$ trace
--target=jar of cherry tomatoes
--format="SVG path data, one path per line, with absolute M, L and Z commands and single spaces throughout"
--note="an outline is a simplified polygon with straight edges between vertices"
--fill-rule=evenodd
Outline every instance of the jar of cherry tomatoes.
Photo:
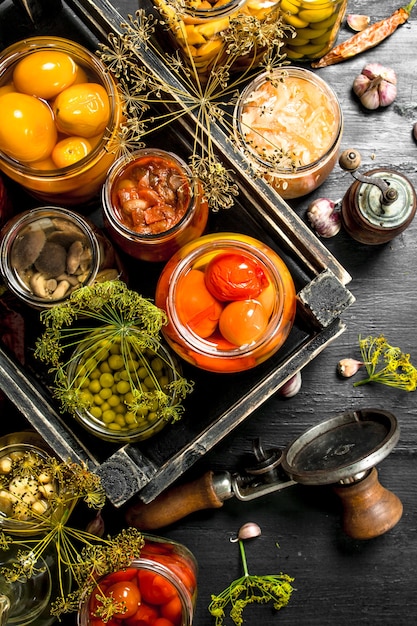
M 123 276 L 123 269 L 112 244 L 102 231 L 89 220 L 74 212 L 61 207 L 45 206 L 26 211 L 11 218 L 0 231 L 0 272 L 7 287 L 22 301 L 33 308 L 40 310 L 49 308 L 67 299 L 76 288 L 100 281 L 112 280 Z
M 75 205 L 79 206 L 97 195 L 116 156 L 117 137 L 123 117 L 121 101 L 116 84 L 100 59 L 85 48 L 72 41 L 57 37 L 35 37 L 16 42 L 0 54 L 0 116 L 2 123 L 0 130 L 0 169 L 36 197 L 46 202 L 66 206 Z
M 109 574 L 99 579 L 95 589 L 81 604 L 78 614 L 77 626 L 97 626 L 102 623 L 99 617 L 99 606 L 110 596 L 122 603 L 123 609 L 120 615 L 116 614 L 108 623 L 112 626 L 118 625 L 137 626 L 144 624 L 152 624 L 164 626 L 192 626 L 197 590 L 197 563 L 192 553 L 183 545 L 168 539 L 148 535 L 144 535 L 145 543 L 139 558 L 135 558 L 127 569 Z
M 146 261 L 159 262 L 168 260 L 176 251 L 189 241 L 198 237 L 204 232 L 208 218 L 208 205 L 201 182 L 194 178 L 188 165 L 179 157 L 169 152 L 156 149 L 143 149 L 116 161 L 110 170 L 102 191 L 102 202 L 105 224 L 112 239 L 127 253 L 135 258 Z
M 289 270 L 279 255 L 263 242 L 246 235 L 234 233 L 208 234 L 185 246 L 169 260 L 161 274 L 156 287 L 155 304 L 167 313 L 168 323 L 163 329 L 164 336 L 174 351 L 185 360 L 201 369 L 221 373 L 231 373 L 251 369 L 276 353 L 288 337 L 294 321 L 296 306 L 296 296 L 294 284 Z

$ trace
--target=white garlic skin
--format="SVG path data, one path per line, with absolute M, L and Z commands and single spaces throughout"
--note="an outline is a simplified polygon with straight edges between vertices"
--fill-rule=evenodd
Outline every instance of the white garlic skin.
M 335 236 L 340 231 L 341 225 L 341 220 L 339 212 L 335 210 L 338 204 L 326 198 L 319 198 L 310 203 L 307 212 L 307 217 L 312 227 L 318 235 L 324 238 L 329 238 Z
M 337 365 L 337 370 L 338 374 L 345 378 L 349 378 L 355 375 L 360 368 L 364 365 L 364 363 L 355 359 L 351 358 L 344 358 L 339 361 Z
M 363 68 L 361 73 L 355 79 L 353 83 L 353 90 L 355 94 L 360 100 L 363 106 L 368 109 L 374 110 L 380 107 L 386 107 L 393 103 L 397 95 L 397 79 L 394 70 L 379 63 L 369 63 Z
M 366 15 L 360 14 L 348 14 L 346 20 L 348 25 L 353 31 L 358 32 L 362 31 L 369 25 L 370 21 L 370 17 Z
M 285 398 L 291 398 L 295 396 L 300 390 L 302 386 L 302 378 L 301 373 L 299 370 L 295 375 L 290 378 L 279 390 L 279 395 Z

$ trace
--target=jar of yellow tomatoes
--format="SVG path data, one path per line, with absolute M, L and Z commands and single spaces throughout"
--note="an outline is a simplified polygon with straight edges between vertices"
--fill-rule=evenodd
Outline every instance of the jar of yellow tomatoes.
M 294 61 L 303 61 L 321 58 L 333 47 L 342 21 L 346 12 L 347 0 L 282 0 L 280 6 L 282 19 L 295 30 L 295 37 L 288 36 L 285 46 L 285 51 L 288 58 Z
M 314 73 L 304 68 L 290 67 L 261 74 L 248 84 L 242 92 L 235 108 L 234 123 L 236 142 L 249 165 L 256 175 L 260 175 L 285 199 L 297 198 L 312 192 L 324 182 L 336 165 L 343 129 L 343 117 L 341 107 L 336 94 L 326 82 Z
M 3 51 L 0 56 L 0 169 L 40 200 L 64 206 L 80 205 L 89 201 L 97 194 L 115 157 L 114 151 L 117 135 L 122 118 L 122 107 L 115 82 L 98 57 L 76 43 L 59 37 L 34 37 L 17 42 Z
M 170 0 L 156 0 L 156 5 L 169 27 L 170 35 L 175 47 L 181 50 L 186 61 L 201 82 L 206 82 L 215 68 L 220 66 L 233 55 L 227 53 L 227 38 L 225 34 L 229 31 L 231 20 L 239 17 L 241 28 L 243 20 L 248 19 L 251 23 L 248 29 L 254 26 L 254 19 L 262 23 L 274 23 L 278 18 L 280 0 L 185 0 L 178 12 L 178 4 Z M 253 35 L 253 51 L 236 56 L 232 64 L 232 69 L 237 71 L 250 66 L 256 66 L 264 51 L 263 46 L 265 42 L 259 43 L 255 37 L 260 34 L 258 29 L 257 33 Z
M 232 373 L 251 369 L 272 356 L 285 343 L 293 324 L 296 307 L 295 287 L 290 272 L 281 257 L 270 247 L 253 237 L 236 233 L 218 233 L 206 235 L 187 244 L 170 259 L 161 274 L 156 287 L 155 304 L 167 313 L 168 323 L 162 331 L 168 343 L 181 358 L 204 370 L 220 373 Z
M 47 309 L 66 300 L 75 289 L 99 281 L 113 280 L 123 275 L 123 269 L 116 253 L 108 238 L 91 221 L 72 211 L 61 207 L 45 206 L 26 211 L 16 215 L 9 220 L 0 231 L 0 273 L 9 290 L 23 302 L 33 308 L 39 310 Z
M 179 156 L 167 151 L 155 149 L 144 149 L 122 157 L 116 161 L 110 170 L 102 190 L 102 203 L 105 225 L 113 241 L 132 257 L 145 261 L 156 262 L 166 261 L 187 242 L 199 236 L 204 232 L 208 220 L 209 208 L 201 182 L 193 176 L 189 167 Z

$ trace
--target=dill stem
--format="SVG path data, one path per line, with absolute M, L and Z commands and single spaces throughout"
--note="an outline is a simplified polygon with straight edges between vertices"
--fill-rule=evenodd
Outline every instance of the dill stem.
M 242 540 L 239 540 L 239 545 L 242 563 L 243 567 L 244 575 L 246 577 L 250 576 L 249 575 L 245 550 Z

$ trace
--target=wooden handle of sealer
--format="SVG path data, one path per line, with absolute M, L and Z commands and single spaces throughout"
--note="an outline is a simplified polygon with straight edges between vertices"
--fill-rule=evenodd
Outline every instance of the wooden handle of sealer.
M 220 498 L 217 494 L 214 484 L 214 472 L 210 471 L 196 480 L 186 484 L 176 486 L 163 492 L 148 504 L 140 503 L 132 505 L 126 512 L 126 523 L 143 531 L 157 529 L 171 524 L 196 511 L 211 508 L 220 508 L 226 498 Z

